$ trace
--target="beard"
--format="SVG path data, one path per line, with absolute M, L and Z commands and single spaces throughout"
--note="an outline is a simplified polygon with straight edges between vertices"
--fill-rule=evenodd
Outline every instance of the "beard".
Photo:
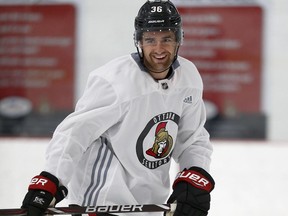
M 172 58 L 170 54 L 164 54 L 158 55 L 154 54 L 150 54 L 150 55 L 144 58 L 144 64 L 145 66 L 150 72 L 155 73 L 161 73 L 167 71 L 171 66 L 174 60 L 174 58 Z

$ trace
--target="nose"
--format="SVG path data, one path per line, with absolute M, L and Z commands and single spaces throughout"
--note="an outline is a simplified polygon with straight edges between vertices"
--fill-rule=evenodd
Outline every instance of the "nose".
M 153 47 L 154 47 L 154 50 L 159 52 L 164 50 L 164 43 L 162 41 L 158 40 L 156 41 L 155 42 L 155 43 Z

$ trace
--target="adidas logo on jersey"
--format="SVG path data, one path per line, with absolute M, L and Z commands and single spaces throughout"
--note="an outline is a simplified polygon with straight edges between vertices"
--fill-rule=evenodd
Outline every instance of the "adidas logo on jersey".
M 189 97 L 184 98 L 183 102 L 185 103 L 192 104 L 192 96 L 187 96 Z

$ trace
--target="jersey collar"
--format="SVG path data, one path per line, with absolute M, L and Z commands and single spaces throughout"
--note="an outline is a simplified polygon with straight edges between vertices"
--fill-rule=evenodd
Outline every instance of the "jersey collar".
M 149 73 L 148 72 L 145 66 L 143 65 L 142 61 L 139 56 L 138 53 L 132 53 L 131 56 L 137 64 L 139 67 L 141 71 L 145 72 Z M 167 79 L 171 79 L 172 78 L 174 74 L 176 69 L 180 66 L 179 61 L 176 59 L 172 65 L 172 72 L 168 74 L 170 74 L 168 78 L 167 76 Z

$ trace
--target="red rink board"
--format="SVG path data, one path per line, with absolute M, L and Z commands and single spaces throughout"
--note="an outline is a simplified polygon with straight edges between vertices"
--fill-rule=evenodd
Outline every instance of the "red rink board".
M 34 111 L 39 111 L 43 106 L 47 106 L 54 111 L 72 110 L 74 102 L 75 38 L 75 17 L 76 15 L 74 6 L 69 4 L 51 4 L 47 5 L 0 5 L 0 99 L 10 96 L 18 96 L 26 98 L 32 102 Z
M 179 6 L 178 8 L 183 18 L 184 38 L 184 43 L 180 50 L 180 55 L 187 58 L 195 63 L 203 79 L 204 85 L 204 99 L 213 102 L 217 107 L 221 114 L 225 116 L 232 109 L 240 113 L 259 113 L 261 110 L 261 93 L 262 41 L 262 11 L 261 7 L 255 6 L 224 6 L 199 7 Z

